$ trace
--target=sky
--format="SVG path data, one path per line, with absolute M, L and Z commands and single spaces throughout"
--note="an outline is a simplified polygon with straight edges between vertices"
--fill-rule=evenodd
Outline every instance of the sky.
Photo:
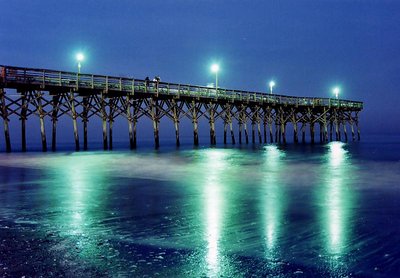
M 209 68 L 214 61 L 220 63 L 219 86 L 227 88 L 266 92 L 271 78 L 276 82 L 275 93 L 300 96 L 333 97 L 332 88 L 338 85 L 341 89 L 340 98 L 363 101 L 365 108 L 360 115 L 362 132 L 367 133 L 383 133 L 400 134 L 400 96 L 400 0 L 254 0 L 248 1 L 196 0 L 108 1 L 0 0 L 2 10 L 0 18 L 0 64 L 7 65 L 77 71 L 76 52 L 83 51 L 86 60 L 82 63 L 82 73 L 104 74 L 140 78 L 159 75 L 162 81 L 199 85 L 205 85 L 214 81 L 214 77 Z

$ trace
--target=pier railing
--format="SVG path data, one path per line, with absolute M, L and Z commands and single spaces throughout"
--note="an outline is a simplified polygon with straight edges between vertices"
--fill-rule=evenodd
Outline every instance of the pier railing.
M 10 66 L 0 66 L 0 82 L 1 86 L 8 86 L 18 88 L 18 86 L 36 86 L 43 90 L 56 87 L 60 87 L 75 90 L 85 89 L 107 93 L 120 92 L 120 93 L 133 95 L 137 93 L 142 94 L 153 94 L 169 96 L 184 97 L 193 97 L 197 98 L 226 100 L 234 102 L 241 101 L 254 102 L 260 104 L 268 104 L 298 106 L 325 107 L 340 107 L 360 110 L 364 107 L 362 102 L 328 98 L 302 97 L 281 95 L 220 88 L 216 89 L 211 87 L 163 82 L 155 82 L 132 78 L 110 76 L 89 74 L 83 74 L 75 72 L 58 71 L 46 69 L 25 68 Z

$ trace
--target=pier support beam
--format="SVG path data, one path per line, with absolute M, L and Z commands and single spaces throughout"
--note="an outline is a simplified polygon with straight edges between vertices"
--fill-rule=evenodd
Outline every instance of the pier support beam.
M 245 121 L 244 124 L 245 140 L 246 144 L 250 143 L 249 142 L 249 138 L 247 128 L 247 121 Z
M 281 124 L 282 136 L 282 140 L 283 144 L 286 144 L 286 124 L 285 122 Z
M 35 95 L 37 105 L 37 109 L 39 114 L 40 124 L 41 137 L 42 145 L 42 150 L 43 152 L 47 152 L 47 143 L 45 129 L 45 123 L 44 121 L 45 113 L 43 109 L 42 102 L 42 92 L 36 92 Z
M 155 148 L 158 149 L 160 145 L 159 140 L 159 113 L 158 109 L 159 109 L 158 105 L 158 101 L 153 98 L 151 101 L 151 113 L 153 124 L 154 136 Z
M 352 141 L 355 141 L 355 136 L 354 127 L 354 123 L 352 119 L 352 115 L 350 121 L 351 129 L 352 137 Z
M 52 98 L 52 104 L 53 108 L 52 115 L 52 150 L 53 152 L 56 151 L 56 143 L 57 131 L 56 133 L 57 128 L 58 114 L 59 106 L 59 102 L 60 96 L 58 95 L 54 95 Z M 23 143 L 23 150 L 25 146 L 25 150 L 26 148 L 26 142 L 24 142 Z M 23 121 L 23 124 L 25 124 L 25 121 Z M 25 140 L 25 138 L 23 138 L 23 142 Z M 22 117 L 22 113 L 21 114 L 21 119 Z M 24 102 L 23 100 L 23 104 L 24 106 Z M 21 112 L 24 110 L 24 109 L 21 111 Z
M 231 138 L 232 144 L 233 144 L 237 143 L 235 142 L 235 138 L 233 128 L 233 126 L 232 119 L 229 124 L 230 124 L 230 128 Z
M 4 124 L 4 129 L 6 148 L 6 152 L 11 152 L 11 143 L 9 130 L 9 126 L 8 111 L 6 102 L 5 93 L 4 89 L 0 88 L 0 98 L 2 109 L 2 113 Z
M 223 140 L 224 144 L 227 144 L 227 123 L 228 125 L 226 118 L 224 121 L 224 131 Z
M 291 111 L 292 115 L 293 132 L 293 141 L 294 143 L 298 143 L 298 132 L 297 119 L 296 110 L 294 109 Z
M 179 124 L 180 114 L 182 107 L 179 107 L 179 110 L 178 107 L 178 106 L 174 98 L 171 100 L 172 108 L 174 125 L 175 129 L 175 133 L 176 145 L 178 148 L 180 145 L 180 141 L 179 128 Z
M 133 138 L 133 122 L 131 108 L 131 104 L 130 95 L 128 94 L 126 98 L 126 112 L 128 124 L 129 140 L 129 145 L 131 150 L 134 149 Z
M 358 141 L 360 141 L 360 134 L 359 119 L 358 112 L 356 112 L 356 121 L 355 121 L 357 129 L 357 133 Z
M 27 111 L 29 100 L 27 100 L 27 96 L 29 99 L 29 95 L 24 91 L 25 92 L 21 92 L 21 138 L 22 152 L 26 152 L 27 149 L 26 144 L 26 125 L 27 115 Z M 53 119 L 53 133 L 55 132 L 54 125 L 55 127 L 54 118 L 54 116 Z M 57 121 L 57 117 L 55 120 L 56 121 Z
M 273 125 L 271 116 L 269 113 L 269 119 L 268 121 L 269 127 L 270 143 L 271 143 L 275 142 L 273 140 L 273 132 L 272 125 Z
M 310 124 L 310 129 L 311 143 L 314 144 L 315 142 L 315 124 L 316 123 L 312 122 Z
M 109 125 L 109 150 L 112 150 L 113 148 L 113 126 L 114 120 L 115 102 L 116 98 L 109 98 L 109 115 L 108 119 Z
M 75 150 L 78 151 L 80 150 L 79 139 L 78 129 L 77 124 L 77 114 L 75 104 L 75 94 L 72 90 L 70 93 L 71 112 L 73 121 L 74 136 L 75 144 Z
M 210 133 L 210 144 L 212 145 L 216 145 L 216 141 L 215 126 L 215 109 L 216 105 L 211 102 L 209 104 L 209 115 Z M 224 131 L 225 138 L 224 142 L 226 145 L 226 121 L 224 125 L 225 129 L 225 133 Z
M 328 112 L 326 108 L 324 108 L 323 126 L 323 142 L 328 142 L 328 129 L 327 114 Z
M 83 139 L 84 141 L 83 148 L 85 151 L 88 150 L 88 112 L 88 97 L 84 96 L 86 97 L 83 97 L 83 111 L 82 115 L 83 129 Z
M 196 101 L 192 101 L 190 109 L 192 113 L 191 112 L 192 116 L 193 130 L 193 136 L 194 145 L 197 146 L 199 145 L 198 130 L 198 111 L 197 106 L 195 102 Z
M 263 109 L 263 130 L 264 140 L 264 144 L 268 143 L 267 142 L 267 120 L 266 109 Z
M 320 143 L 323 143 L 323 124 L 321 121 L 319 124 L 319 131 Z
M 293 135 L 293 139 L 294 143 L 298 143 L 298 129 L 297 122 L 293 122 L 293 126 L 294 130 Z
M 282 140 L 283 144 L 286 144 L 286 123 L 285 114 L 283 109 L 281 106 L 280 111 L 280 131 L 282 136 Z
M 241 119 L 239 119 L 239 130 L 238 132 L 239 144 L 242 144 L 242 131 L 243 125 Z
M 254 120 L 254 118 L 251 123 L 252 131 L 252 143 L 255 144 L 255 124 L 256 124 Z
M 105 97 L 103 92 L 101 95 L 101 108 L 102 122 L 103 140 L 103 148 L 104 150 L 108 150 L 108 146 L 107 129 L 107 119 L 106 106 L 106 102 Z
M 247 129 L 247 120 L 246 109 L 248 108 L 243 105 L 242 104 L 240 109 L 239 116 L 239 142 L 241 145 L 242 141 L 242 129 L 244 129 L 244 133 L 246 145 L 247 144 L 249 143 L 249 137 Z
M 133 148 L 135 149 L 137 146 L 137 124 L 138 120 L 136 114 L 133 118 Z

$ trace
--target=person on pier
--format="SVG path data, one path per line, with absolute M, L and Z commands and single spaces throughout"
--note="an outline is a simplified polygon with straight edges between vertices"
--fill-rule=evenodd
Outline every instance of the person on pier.
M 145 90 L 147 93 L 149 85 L 150 81 L 149 77 L 147 76 L 145 79 Z
M 159 84 L 159 83 L 161 80 L 159 76 L 155 76 L 153 80 L 156 92 L 158 92 Z

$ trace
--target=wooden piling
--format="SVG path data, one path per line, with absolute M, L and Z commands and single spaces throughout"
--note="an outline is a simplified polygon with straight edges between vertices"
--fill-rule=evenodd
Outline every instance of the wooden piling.
M 235 138 L 233 128 L 233 124 L 231 120 L 230 122 L 230 126 L 231 138 L 232 144 L 235 144 Z
M 314 144 L 315 142 L 315 124 L 316 123 L 312 122 L 310 124 L 310 129 L 311 143 Z
M 86 97 L 83 97 L 83 109 L 82 113 L 83 131 L 83 140 L 84 138 L 83 148 L 85 151 L 88 150 L 88 105 L 89 105 L 88 101 L 88 97 L 84 96 Z
M 211 102 L 210 101 L 208 108 L 209 115 L 210 133 L 210 144 L 212 145 L 216 145 L 216 141 L 215 126 L 215 105 Z
M 261 129 L 261 124 L 259 120 L 257 123 L 258 129 L 258 133 L 259 143 L 262 144 L 262 140 Z
M 3 88 L 0 88 L 0 97 L 2 109 L 2 113 L 4 124 L 4 129 L 6 148 L 6 152 L 11 152 L 11 142 L 9 130 L 9 126 L 8 111 L 6 102 L 5 97 L 5 92 Z
M 251 124 L 252 130 L 252 143 L 255 144 L 255 122 L 253 119 Z
M 247 145 L 249 142 L 249 138 L 247 128 L 247 122 L 244 122 L 244 127 L 245 137 L 245 141 Z
M 199 145 L 198 130 L 198 122 L 197 113 L 197 109 L 195 101 L 192 101 L 192 119 L 193 125 L 194 145 L 197 146 Z
M 239 144 L 242 144 L 242 122 L 240 118 L 239 123 L 239 130 L 238 132 Z
M 270 143 L 271 143 L 275 142 L 273 140 L 273 131 L 272 126 L 272 122 L 273 121 L 269 122 L 269 129 Z
M 44 121 L 45 113 L 43 109 L 42 102 L 42 92 L 36 92 L 35 95 L 37 107 L 38 113 L 39 111 L 40 126 L 41 136 L 42 146 L 42 150 L 43 152 L 47 152 L 47 145 L 45 129 L 45 125 Z
M 337 142 L 339 139 L 339 126 L 337 118 L 335 118 L 335 134 L 336 136 L 335 137 Z
M 61 97 L 58 95 L 53 95 L 52 100 L 53 111 L 52 112 L 52 150 L 53 152 L 56 151 L 56 140 L 57 134 L 56 129 L 57 131 L 58 112 L 59 98 Z M 23 149 L 26 148 L 26 142 L 24 142 L 25 138 L 23 138 Z M 22 103 L 24 107 L 24 100 L 23 101 Z M 21 118 L 22 116 L 22 110 L 21 112 Z M 25 124 L 25 121 L 23 121 L 23 124 Z
M 109 150 L 112 150 L 113 148 L 113 131 L 114 113 L 115 108 L 114 106 L 115 102 L 115 98 L 109 98 L 109 120 L 108 118 L 109 126 Z
M 320 143 L 323 143 L 323 124 L 321 121 L 319 124 L 319 133 Z
M 137 146 L 137 120 L 138 122 L 136 114 L 133 119 L 133 148 L 135 149 Z
M 328 112 L 326 108 L 324 108 L 324 110 L 323 115 L 324 113 L 323 120 L 323 140 L 324 142 L 328 142 L 328 127 L 327 116 L 327 112 Z
M 176 102 L 175 99 L 172 99 L 171 103 L 172 103 L 173 120 L 174 122 L 175 132 L 176 146 L 179 147 L 180 145 L 179 127 L 179 116 L 178 107 Z M 179 110 L 180 112 L 180 109 Z
M 343 125 L 345 140 L 345 142 L 348 142 L 347 130 L 346 126 L 346 122 L 343 122 L 342 127 Z
M 27 101 L 27 92 L 25 91 L 21 93 L 21 138 L 22 152 L 26 152 L 27 148 L 26 145 L 26 130 L 27 110 L 27 106 L 29 101 Z M 54 116 L 53 117 L 53 133 L 55 133 L 55 129 Z M 57 118 L 55 118 L 55 121 L 57 121 Z M 54 145 L 55 147 L 55 143 L 54 141 Z
M 106 102 L 105 97 L 103 92 L 101 95 L 101 109 L 102 123 L 103 141 L 103 148 L 104 150 L 108 150 L 108 145 L 107 126 L 107 119 L 106 106 Z
M 159 128 L 158 109 L 158 102 L 157 100 L 153 98 L 151 104 L 151 111 L 152 115 L 153 123 L 154 136 L 155 148 L 158 149 L 160 145 L 159 142 Z
M 75 94 L 72 90 L 70 93 L 70 99 L 71 111 L 73 122 L 74 135 L 75 145 L 75 150 L 78 151 L 80 150 L 79 139 L 78 129 L 77 124 L 77 114 L 75 106 Z
M 267 122 L 265 118 L 264 117 L 263 126 L 263 132 L 264 142 L 266 145 L 267 141 Z
M 224 133 L 223 140 L 224 144 L 227 144 L 227 122 L 228 121 L 224 120 Z
M 282 123 L 281 127 L 282 131 L 282 139 L 284 144 L 286 144 L 286 123 L 284 123 L 286 122 Z

